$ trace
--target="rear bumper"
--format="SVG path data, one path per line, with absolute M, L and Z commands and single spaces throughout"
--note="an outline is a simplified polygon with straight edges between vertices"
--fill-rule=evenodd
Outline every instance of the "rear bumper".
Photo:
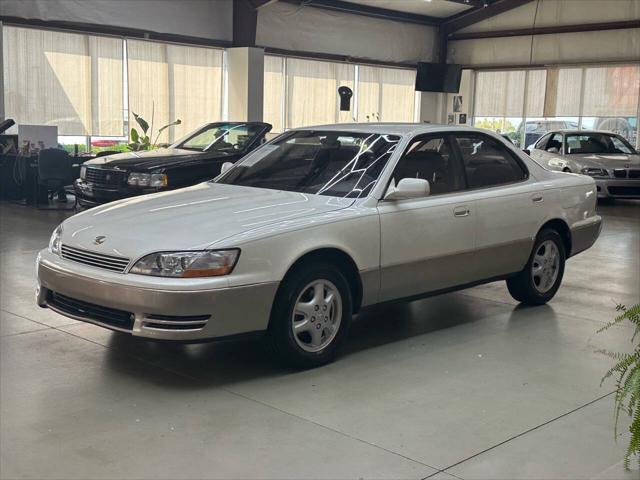
M 609 179 L 595 179 L 597 188 L 598 198 L 628 198 L 632 199 L 636 198 L 640 198 L 640 179 L 618 179 L 613 178 Z
M 51 259 L 52 254 L 44 251 L 38 255 L 37 266 L 38 277 L 37 302 L 41 307 L 49 308 L 67 317 L 137 336 L 165 340 L 195 341 L 262 331 L 267 328 L 273 301 L 278 286 L 277 282 L 232 287 L 190 290 L 169 288 L 159 277 L 156 287 L 142 287 L 106 281 L 98 275 L 94 278 L 73 271 L 73 266 L 59 266 L 64 260 Z M 118 274 L 124 280 L 127 274 Z
M 599 236 L 602 228 L 602 220 L 600 216 L 597 215 L 592 218 L 573 226 L 571 230 L 571 257 L 591 247 L 595 242 Z
M 74 183 L 74 190 L 79 204 L 85 208 L 89 208 L 110 202 L 122 199 L 160 191 L 160 188 L 148 188 L 144 189 L 120 186 L 108 187 L 88 183 L 78 178 Z

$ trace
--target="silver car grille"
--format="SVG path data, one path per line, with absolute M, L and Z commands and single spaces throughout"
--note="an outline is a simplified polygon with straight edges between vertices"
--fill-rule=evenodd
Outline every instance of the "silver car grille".
M 86 250 L 68 246 L 69 245 L 62 245 L 61 252 L 62 258 L 87 265 L 112 271 L 120 273 L 124 272 L 129 264 L 130 259 L 122 257 L 107 255 Z

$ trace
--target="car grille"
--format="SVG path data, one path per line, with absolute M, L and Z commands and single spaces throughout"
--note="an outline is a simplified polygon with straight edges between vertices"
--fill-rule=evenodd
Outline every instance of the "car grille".
M 633 186 L 608 186 L 607 189 L 610 195 L 629 196 L 640 196 L 640 186 L 637 187 Z
M 627 174 L 627 171 L 623 169 L 615 169 L 614 172 L 614 176 L 617 178 L 626 178 Z
M 629 175 L 629 178 L 640 178 L 640 170 L 634 169 L 636 170 L 630 170 L 628 171 Z
M 89 320 L 94 320 L 104 324 L 126 330 L 132 331 L 135 317 L 133 313 L 107 307 L 97 305 L 79 300 L 52 291 L 48 291 L 47 303 L 54 308 L 71 315 Z
M 128 258 L 106 255 L 77 248 L 62 244 L 61 253 L 62 258 L 87 265 L 120 273 L 123 273 L 129 264 L 130 260 Z
M 118 186 L 126 184 L 127 178 L 127 172 L 120 170 L 100 168 L 91 167 L 87 167 L 85 174 L 85 181 L 92 184 L 111 186 Z

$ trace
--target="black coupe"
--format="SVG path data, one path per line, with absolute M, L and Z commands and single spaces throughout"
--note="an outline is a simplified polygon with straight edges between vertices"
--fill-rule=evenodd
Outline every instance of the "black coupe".
M 74 187 L 78 201 L 82 207 L 90 207 L 123 198 L 189 186 L 214 178 L 220 173 L 222 164 L 226 162 L 235 162 L 265 141 L 265 135 L 273 128 L 270 124 L 259 122 L 222 122 L 208 124 L 167 148 L 148 151 L 141 151 L 115 154 L 97 158 L 84 163 L 81 168 L 80 178 L 75 181 Z

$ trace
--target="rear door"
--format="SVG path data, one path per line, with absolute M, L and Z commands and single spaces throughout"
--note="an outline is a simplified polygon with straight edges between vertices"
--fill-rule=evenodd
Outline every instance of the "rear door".
M 519 271 L 527 262 L 538 227 L 543 218 L 544 193 L 539 189 L 540 185 L 530 177 L 525 165 L 517 156 L 500 141 L 482 133 L 465 132 L 455 134 L 455 144 L 463 164 L 468 188 L 468 194 L 472 195 L 476 213 L 476 223 L 475 246 L 476 250 L 474 275 L 476 280 L 488 279 Z

